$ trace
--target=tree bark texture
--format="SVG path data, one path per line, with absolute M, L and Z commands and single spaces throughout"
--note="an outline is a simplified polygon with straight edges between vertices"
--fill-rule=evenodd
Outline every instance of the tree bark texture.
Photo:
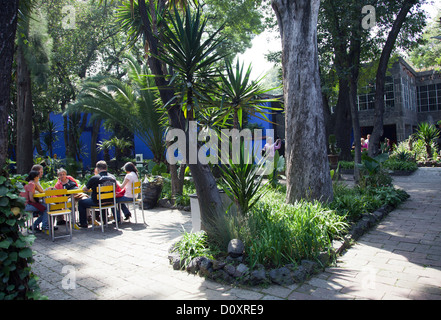
M 12 66 L 14 51 L 14 42 L 18 18 L 18 10 L 19 0 L 0 0 L 0 6 L 2 9 L 0 12 L 0 173 L 3 174 L 2 170 L 6 162 L 8 151 L 8 127 L 7 123 L 8 119 L 8 112 L 10 105 L 10 90 Z
M 287 173 L 287 202 L 291 203 L 301 199 L 328 201 L 333 199 L 332 183 L 327 155 L 327 139 L 325 131 L 321 89 L 319 74 L 317 42 L 317 23 L 320 0 L 272 0 L 272 6 L 277 16 L 282 42 L 282 63 L 284 91 L 286 139 Z
M 339 78 L 339 90 L 337 103 L 334 115 L 333 116 L 333 124 L 334 133 L 336 137 L 337 141 L 337 147 L 341 149 L 341 153 L 339 159 L 347 161 L 352 161 L 351 148 L 351 138 L 352 122 L 350 104 L 350 94 L 349 83 L 346 78 Z
M 17 128 L 17 135 L 16 158 L 17 173 L 24 174 L 29 172 L 33 164 L 33 108 L 31 88 L 31 77 L 29 68 L 21 47 L 18 45 L 17 56 Z
M 386 73 L 390 56 L 395 44 L 396 40 L 407 15 L 412 7 L 419 1 L 417 0 L 409 0 L 404 3 L 392 27 L 382 51 L 376 76 L 375 110 L 374 113 L 374 126 L 369 143 L 369 155 L 374 156 L 378 155 L 380 151 L 379 145 L 380 143 L 380 138 L 383 134 L 384 96 L 384 89 Z

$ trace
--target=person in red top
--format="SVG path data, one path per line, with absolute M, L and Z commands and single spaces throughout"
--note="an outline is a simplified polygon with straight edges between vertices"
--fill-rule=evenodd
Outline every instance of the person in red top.
M 48 232 L 49 228 L 48 221 L 47 208 L 46 204 L 37 202 L 34 197 L 35 192 L 37 187 L 36 187 L 39 183 L 40 172 L 36 171 L 31 171 L 25 180 L 29 182 L 24 186 L 24 191 L 19 194 L 26 199 L 26 204 L 25 211 L 38 212 L 39 216 L 35 221 L 32 227 L 33 231 L 39 231 L 39 224 L 42 223 L 42 229 Z

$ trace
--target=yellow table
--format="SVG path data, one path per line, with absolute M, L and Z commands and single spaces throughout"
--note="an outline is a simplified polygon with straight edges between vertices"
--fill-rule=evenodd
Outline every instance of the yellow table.
M 75 200 L 74 198 L 76 194 L 84 193 L 84 192 L 81 188 L 77 189 L 66 190 L 66 194 L 69 195 L 71 195 L 71 201 L 72 207 L 71 205 L 72 212 L 72 216 L 74 223 L 74 228 L 77 229 L 76 225 L 75 206 Z M 35 198 L 42 198 L 46 197 L 46 194 L 44 192 L 42 193 L 35 192 L 34 197 Z

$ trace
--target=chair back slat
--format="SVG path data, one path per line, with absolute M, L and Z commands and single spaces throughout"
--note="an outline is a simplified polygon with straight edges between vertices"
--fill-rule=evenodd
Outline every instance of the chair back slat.
M 99 193 L 101 190 L 101 193 L 106 192 L 112 192 L 114 189 L 114 185 L 108 185 L 106 186 L 100 186 L 96 188 L 97 193 Z
M 54 203 L 63 203 L 68 201 L 69 197 L 67 196 L 60 196 L 56 197 L 47 197 L 45 200 L 45 201 L 47 204 Z
M 112 199 L 114 198 L 114 194 L 112 193 L 102 193 L 99 195 L 99 199 L 103 200 L 108 199 Z
M 53 211 L 68 208 L 66 209 L 70 209 L 72 206 L 73 205 L 69 202 L 65 205 L 64 201 L 63 203 L 53 204 L 50 205 L 50 211 Z

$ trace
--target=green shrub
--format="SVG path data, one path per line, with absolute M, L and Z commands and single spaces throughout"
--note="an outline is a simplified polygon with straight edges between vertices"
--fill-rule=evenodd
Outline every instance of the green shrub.
M 194 232 L 186 232 L 184 231 L 182 239 L 175 244 L 173 250 L 178 252 L 183 262 L 183 267 L 187 266 L 193 258 L 204 256 L 210 259 L 213 259 L 213 255 L 216 251 L 208 246 L 207 238 L 207 234 L 203 231 L 192 233 Z
M 329 205 L 331 209 L 335 210 L 340 215 L 346 217 L 348 222 L 352 222 L 356 221 L 360 218 L 363 213 L 371 212 L 382 206 L 382 203 L 380 199 L 374 195 L 369 194 L 363 191 L 363 189 L 358 187 L 351 188 L 346 185 L 342 184 L 334 184 L 334 200 Z
M 348 186 L 337 182 L 334 186 L 334 200 L 329 205 L 331 209 L 335 210 L 340 215 L 347 217 L 348 222 L 356 222 L 361 216 L 364 213 L 372 212 L 385 205 L 396 206 L 407 199 L 410 196 L 403 190 L 394 188 L 393 186 L 377 186 L 379 187 L 368 186 L 364 188 L 358 187 L 351 188 Z
M 400 171 L 414 171 L 418 169 L 418 166 L 416 162 L 412 161 L 405 161 L 394 158 L 391 158 L 384 162 L 384 168 L 385 168 L 389 170 Z
M 292 205 L 284 203 L 279 190 L 268 192 L 251 211 L 241 231 L 241 235 L 246 247 L 246 251 L 251 267 L 257 264 L 273 266 L 280 266 L 287 263 L 298 263 L 302 259 L 314 259 L 318 253 L 329 248 L 333 239 L 343 234 L 347 227 L 343 217 L 339 216 L 332 210 L 317 202 L 300 201 Z
M 350 169 L 354 169 L 354 161 L 339 161 L 339 168 L 341 169 L 345 169 L 349 170 Z
M 20 232 L 20 228 L 25 228 L 25 222 L 27 217 L 24 211 L 25 205 L 25 199 L 19 196 L 20 192 L 24 191 L 22 184 L 22 176 L 16 176 L 9 179 L 4 176 L 0 176 L 0 280 L 0 300 L 31 300 L 45 298 L 40 295 L 36 277 L 32 274 L 30 265 L 33 261 L 31 246 L 35 238 L 34 236 L 25 236 Z

